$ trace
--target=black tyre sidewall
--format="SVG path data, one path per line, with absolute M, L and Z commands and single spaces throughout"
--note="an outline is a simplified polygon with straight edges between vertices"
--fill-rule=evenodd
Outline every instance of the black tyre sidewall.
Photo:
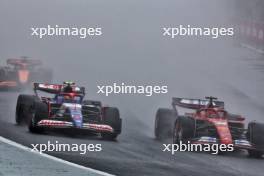
M 37 97 L 33 95 L 22 95 L 24 94 L 20 95 L 19 96 L 17 100 L 16 111 L 16 123 L 19 124 L 23 123 L 24 122 L 29 122 L 29 117 L 28 117 L 30 114 L 35 100 L 36 102 L 37 98 Z
M 122 127 L 122 120 L 121 120 L 118 108 L 112 107 L 107 107 L 104 112 L 103 119 L 103 124 L 109 125 L 110 126 L 114 129 L 114 133 L 101 133 L 102 137 L 106 139 L 114 139 L 121 133 Z
M 262 149 L 261 151 L 259 150 L 248 150 L 248 153 L 250 157 L 259 158 L 261 158 L 264 153 L 263 151 L 264 143 L 264 125 L 263 123 L 251 122 L 248 125 L 248 129 L 247 136 L 248 140 L 258 148 L 256 149 Z
M 185 116 L 179 116 L 174 125 L 173 136 L 173 143 L 179 143 L 181 140 L 184 143 L 188 142 L 186 141 L 194 137 L 195 129 L 195 120 L 193 118 Z M 180 139 L 175 135 L 179 135 L 179 129 L 181 129 L 181 137 Z M 178 139 L 177 141 L 175 140 Z
M 44 128 L 40 127 L 37 126 L 37 123 L 42 120 L 48 118 L 48 109 L 47 104 L 44 103 L 39 101 L 35 101 L 34 104 L 33 108 L 34 108 L 33 112 L 31 114 L 31 119 L 29 120 L 28 127 L 29 131 L 35 133 L 42 133 L 44 130 Z
M 17 100 L 16 111 L 16 122 L 19 126 L 22 122 L 21 111 L 21 97 L 19 96 Z
M 155 137 L 160 140 L 171 137 L 172 135 L 173 129 L 173 125 L 177 116 L 174 115 L 174 111 L 171 109 L 161 108 L 157 110 L 155 121 L 155 125 L 154 129 Z

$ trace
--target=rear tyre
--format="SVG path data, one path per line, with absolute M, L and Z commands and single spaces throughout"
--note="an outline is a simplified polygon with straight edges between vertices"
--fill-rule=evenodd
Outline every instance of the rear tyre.
M 173 144 L 179 144 L 182 140 L 182 142 L 186 142 L 189 139 L 193 138 L 195 133 L 195 123 L 194 119 L 191 118 L 186 116 L 179 116 L 175 122 L 173 132 Z
M 159 108 L 156 114 L 155 123 L 155 130 L 154 128 L 155 137 L 159 140 L 165 139 L 170 137 L 172 136 L 173 124 L 177 116 L 174 112 L 173 110 L 164 108 Z
M 108 107 L 106 108 L 105 109 L 103 119 L 103 124 L 105 124 L 111 126 L 114 130 L 114 132 L 112 133 L 102 132 L 101 134 L 102 138 L 108 140 L 112 140 L 116 139 L 119 134 L 121 133 L 122 125 L 122 119 L 120 117 L 119 110 L 117 108 L 113 107 Z
M 47 119 L 48 117 L 48 109 L 47 104 L 46 104 L 42 102 L 37 102 L 37 100 L 34 104 L 34 110 L 31 114 L 31 117 L 28 124 L 28 128 L 31 133 L 42 133 L 44 132 L 44 128 L 42 127 L 37 126 L 38 122 L 42 120 L 43 119 Z
M 263 153 L 264 145 L 264 125 L 263 123 L 251 122 L 248 125 L 248 130 L 247 135 L 248 141 L 249 141 L 256 146 L 258 150 L 248 150 L 249 157 L 260 158 L 263 156 L 264 152 Z
M 16 119 L 15 119 L 17 124 L 19 125 L 23 123 L 24 122 L 29 122 L 27 121 L 29 117 L 32 110 L 32 105 L 33 107 L 34 102 L 37 98 L 36 96 L 30 95 L 19 95 L 17 100 L 16 111 Z

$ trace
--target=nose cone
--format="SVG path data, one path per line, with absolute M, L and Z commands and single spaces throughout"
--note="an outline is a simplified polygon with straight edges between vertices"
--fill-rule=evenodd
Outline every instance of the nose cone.
M 228 124 L 227 120 L 223 120 L 211 119 L 211 121 L 214 125 L 216 129 L 220 139 L 222 145 L 223 144 L 232 144 L 233 142 L 232 137 Z
M 81 114 L 73 114 L 72 117 L 73 122 L 75 127 L 80 128 L 82 127 L 83 122 L 83 118 Z
M 219 135 L 221 143 L 222 144 L 232 144 L 233 142 L 232 137 L 228 129 L 222 129 L 219 131 Z

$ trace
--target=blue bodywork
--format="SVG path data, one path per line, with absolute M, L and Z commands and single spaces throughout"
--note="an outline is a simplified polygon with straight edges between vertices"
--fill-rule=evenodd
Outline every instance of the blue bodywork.
M 78 128 L 82 128 L 83 124 L 83 116 L 81 110 L 76 108 L 75 109 L 73 108 L 69 108 L 70 110 L 71 118 L 72 116 L 73 125 Z

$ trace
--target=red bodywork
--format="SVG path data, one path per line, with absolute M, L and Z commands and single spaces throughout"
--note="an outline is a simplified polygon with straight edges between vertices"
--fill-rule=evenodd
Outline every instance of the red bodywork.
M 29 83 L 30 81 L 30 76 L 31 72 L 30 69 L 35 66 L 40 65 L 42 64 L 40 60 L 36 60 L 23 58 L 21 59 L 7 59 L 7 65 L 13 66 L 12 70 L 10 72 L 10 69 L 7 73 L 6 78 L 5 76 L 1 82 L 0 80 L 0 88 L 15 88 L 19 86 L 20 85 L 25 85 Z
M 208 97 L 209 100 L 191 99 L 177 98 L 173 98 L 172 105 L 177 112 L 176 106 L 190 109 L 194 109 L 196 111 L 193 113 L 185 113 L 185 116 L 189 117 L 194 119 L 195 123 L 195 133 L 193 139 L 191 139 L 191 142 L 196 143 L 210 143 L 210 141 L 206 141 L 206 142 L 199 140 L 201 137 L 206 136 L 213 138 L 215 138 L 217 143 L 229 145 L 227 144 L 234 144 L 235 147 L 240 148 L 250 149 L 254 149 L 254 146 L 251 144 L 243 137 L 246 131 L 245 126 L 245 118 L 239 115 L 235 115 L 227 112 L 224 108 L 224 102 L 218 101 L 212 101 L 216 98 L 212 97 Z
M 20 84 L 24 84 L 28 83 L 29 80 L 30 70 L 29 68 L 32 67 L 39 65 L 43 64 L 42 63 L 40 60 L 26 59 L 8 59 L 7 62 L 8 65 L 13 65 L 17 71 L 18 79 L 18 80 Z
M 238 115 L 235 120 L 234 118 L 233 120 L 228 119 L 228 114 L 223 108 L 217 107 L 213 107 L 215 108 L 202 108 L 195 111 L 197 112 L 193 113 L 186 113 L 185 115 L 192 117 L 197 120 L 206 121 L 214 126 L 217 131 L 218 136 L 219 134 L 220 143 L 223 144 L 232 144 L 233 142 L 232 136 L 231 133 L 229 126 L 230 123 L 236 123 L 240 125 L 238 126 L 244 126 L 244 120 L 246 119 Z

